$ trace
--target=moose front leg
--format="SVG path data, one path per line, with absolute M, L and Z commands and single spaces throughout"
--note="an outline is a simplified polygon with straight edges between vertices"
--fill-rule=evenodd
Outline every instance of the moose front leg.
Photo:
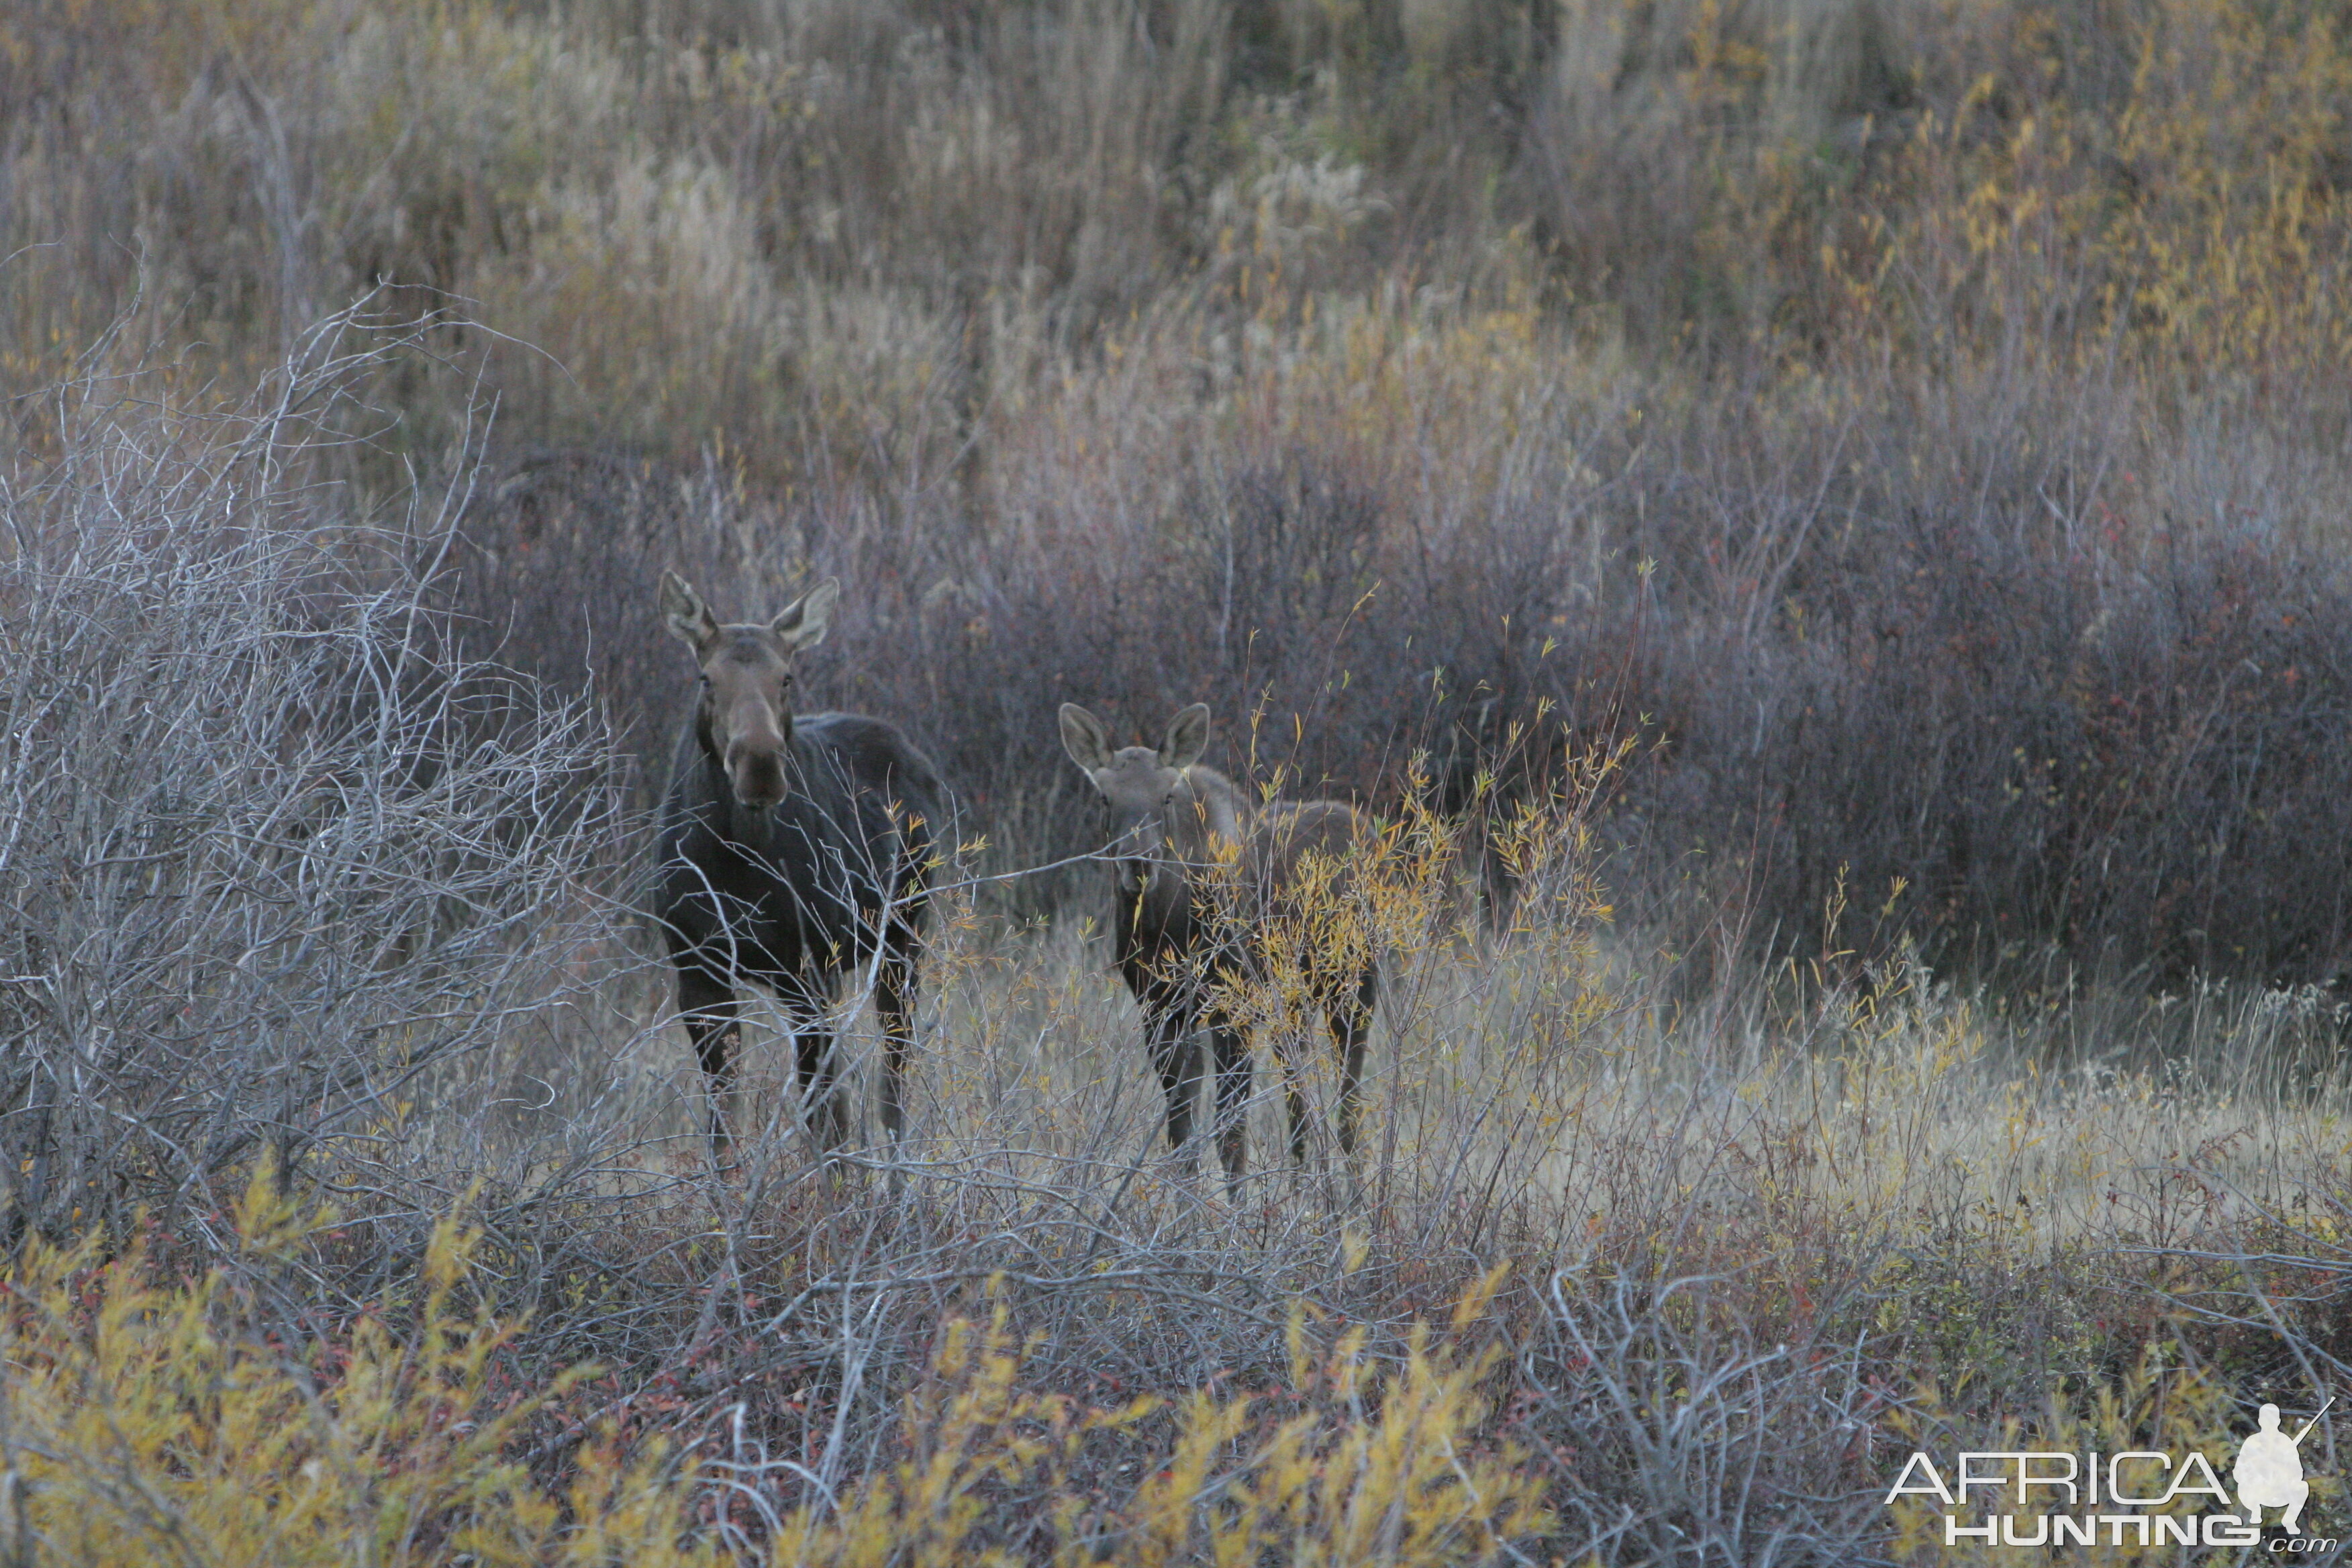
M 773 986 L 793 1047 L 796 1075 L 805 1121 L 818 1148 L 828 1155 L 840 1149 L 848 1137 L 848 1110 L 845 1087 L 841 1084 L 837 1036 L 828 992 L 820 984 L 794 974 L 778 978 Z
M 732 1124 L 740 1109 L 733 1058 L 740 1033 L 736 999 L 730 980 L 695 963 L 678 968 L 678 1006 L 701 1068 L 710 1104 L 709 1131 L 714 1157 L 723 1163 L 728 1155 Z
M 821 1013 L 795 1016 L 793 1024 L 798 1080 L 811 1132 L 820 1149 L 828 1155 L 839 1150 L 847 1141 L 848 1111 L 845 1090 L 839 1081 L 836 1032 Z
M 1197 1167 L 1197 1158 L 1192 1142 L 1193 1109 L 1201 1077 L 1200 1056 L 1193 1036 L 1195 1022 L 1192 1010 L 1176 998 L 1154 995 L 1146 1005 L 1150 1055 L 1160 1076 L 1167 1100 L 1167 1125 L 1169 1142 L 1188 1172 Z

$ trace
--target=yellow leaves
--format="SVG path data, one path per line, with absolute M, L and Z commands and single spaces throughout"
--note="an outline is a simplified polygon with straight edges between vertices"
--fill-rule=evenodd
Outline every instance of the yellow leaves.
M 1193 1529 L 1194 1515 L 1207 1491 L 1210 1467 L 1246 1430 L 1247 1400 L 1220 1404 L 1205 1393 L 1196 1393 L 1186 1405 L 1181 1436 L 1167 1465 L 1144 1481 L 1132 1504 L 1133 1539 L 1140 1560 L 1155 1563 L 1181 1560 Z M 1215 1561 L 1250 1561 L 1255 1543 L 1245 1539 L 1214 1550 Z
M 1344 451 L 1349 462 L 1379 473 L 1438 458 L 1490 479 L 1525 427 L 1528 411 L 1557 392 L 1563 345 L 1546 330 L 1532 290 L 1515 281 L 1501 289 L 1502 301 L 1472 305 L 1451 291 L 1388 287 L 1356 298 L 1320 296 L 1277 281 L 1261 289 L 1258 312 L 1212 416 L 1237 437 L 1307 440 Z M 1161 323 L 1163 338 L 1187 330 L 1180 313 Z
M 297 1243 L 314 1229 L 334 1224 L 332 1209 L 307 1207 L 296 1202 L 281 1183 L 275 1156 L 266 1156 L 256 1167 L 232 1216 L 242 1248 L 257 1260 L 278 1260 L 289 1254 Z
M 929 1373 L 906 1403 L 901 1430 L 909 1457 L 845 1490 L 834 1509 L 816 1503 L 788 1514 L 771 1551 L 777 1564 L 901 1565 L 905 1568 L 944 1568 L 1016 1560 L 980 1549 L 975 1537 L 984 1521 L 986 1497 L 995 1489 L 1039 1484 L 1064 1500 L 1059 1521 L 1074 1526 L 1077 1510 L 1066 1473 L 1088 1434 L 1134 1427 L 1155 1407 L 1139 1399 L 1118 1410 L 1084 1410 L 1061 1396 L 1033 1393 L 1018 1387 L 1021 1356 L 1001 1301 L 984 1329 L 962 1319 L 949 1322 Z
M 1972 153 L 1963 133 L 1973 110 L 1992 105 L 2000 89 L 1988 75 L 1966 95 L 1950 142 L 1959 225 L 1973 258 L 2012 249 L 1986 278 L 2008 301 L 2029 308 L 2064 301 L 2083 287 L 2085 264 L 2107 328 L 2122 326 L 2144 347 L 2200 368 L 2265 363 L 2319 344 L 2333 316 L 2311 262 L 2340 232 L 2344 215 L 2328 149 L 2340 143 L 2352 74 L 2352 47 L 2316 9 L 2244 6 L 2234 0 L 2162 0 L 2147 7 L 2135 43 L 2130 89 L 2103 111 L 2085 102 L 2053 102 L 2045 119 L 2028 113 L 1994 146 Z M 2021 243 L 2029 223 L 2047 216 L 2053 249 Z
M 790 1515 L 771 1550 L 771 1563 L 823 1568 L 911 1568 L 1033 1561 L 1157 1568 L 1181 1563 L 1383 1564 L 1409 1568 L 1487 1560 L 1503 1543 L 1546 1529 L 1538 1481 L 1516 1449 L 1482 1444 L 1479 1384 L 1492 1371 L 1492 1353 L 1461 1362 L 1433 1345 L 1425 1326 L 1412 1331 L 1401 1368 L 1375 1372 L 1360 1326 L 1322 1353 L 1311 1348 L 1303 1308 L 1291 1315 L 1292 1378 L 1288 1394 L 1223 1398 L 1201 1390 L 1175 1408 L 1173 1436 L 1126 1500 L 1084 1504 L 1075 1472 L 1091 1437 L 1139 1442 L 1142 1423 L 1162 1407 L 1148 1399 L 1114 1410 L 1089 1410 L 1019 1388 L 1020 1362 L 1000 1306 L 987 1327 L 950 1323 L 921 1394 L 909 1399 L 900 1433 L 911 1458 L 845 1491 L 834 1510 L 814 1505 Z M 988 1489 L 1057 1499 L 1035 1533 L 1051 1546 L 1017 1556 L 987 1546 L 982 1498 Z M 1498 1276 L 1467 1298 L 1457 1319 L 1484 1310 Z M 1276 1424 L 1264 1406 L 1286 1401 L 1295 1413 Z
M 1547 1526 L 1537 1484 L 1516 1448 L 1477 1453 L 1472 1433 L 1485 1408 L 1474 1390 L 1491 1365 L 1491 1353 L 1461 1365 L 1431 1349 L 1425 1326 L 1414 1327 L 1402 1373 L 1365 1380 L 1360 1328 L 1345 1334 L 1321 1371 L 1328 1407 L 1346 1407 L 1360 1414 L 1335 1429 L 1327 1420 L 1306 1415 L 1282 1425 L 1229 1490 L 1234 1505 L 1210 1527 L 1211 1555 L 1217 1563 L 1257 1562 L 1265 1552 L 1294 1564 L 1436 1563 L 1484 1560 L 1504 1542 L 1537 1532 Z M 1492 1275 L 1462 1306 L 1474 1315 L 1499 1279 Z
M 654 1567 L 710 1561 L 708 1553 L 676 1545 L 684 1493 L 656 1448 L 625 1466 L 608 1438 L 582 1453 L 571 1522 L 507 1453 L 522 1425 L 583 1374 L 575 1372 L 520 1398 L 492 1397 L 492 1358 L 510 1332 L 486 1314 L 461 1320 L 447 1306 L 477 1240 L 464 1226 L 447 1222 L 436 1231 L 426 1269 L 434 1287 L 410 1340 L 394 1334 L 382 1313 L 359 1317 L 339 1339 L 296 1346 L 273 1338 L 278 1321 L 223 1274 L 185 1285 L 159 1279 L 140 1248 L 108 1261 L 97 1239 L 66 1250 L 32 1242 L 9 1273 L 0 1355 L 8 1366 L 0 1465 L 21 1478 L 29 1529 L 49 1561 L 100 1563 L 392 1564 L 467 1561 L 483 1566 L 625 1561 Z M 257 1173 L 236 1211 L 247 1266 L 267 1266 L 321 1220 L 285 1196 L 268 1169 Z

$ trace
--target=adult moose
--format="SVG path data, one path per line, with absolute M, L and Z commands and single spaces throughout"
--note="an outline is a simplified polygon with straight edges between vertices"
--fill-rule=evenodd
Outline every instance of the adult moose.
M 895 726 L 871 717 L 829 712 L 795 716 L 791 702 L 797 653 L 821 641 L 840 591 L 837 579 L 823 580 L 766 624 L 721 624 L 681 576 L 665 571 L 658 597 L 663 624 L 691 648 L 701 675 L 701 696 L 663 809 L 657 909 L 677 974 L 678 1004 L 712 1093 L 713 1152 L 724 1156 L 736 1109 L 737 981 L 758 980 L 774 990 L 794 1036 L 799 1084 L 824 1148 L 838 1149 L 849 1132 L 831 1013 L 845 976 L 869 977 L 884 1043 L 880 1118 L 894 1144 L 903 1130 L 899 1079 L 912 1040 L 916 961 L 929 913 L 924 876 L 945 816 L 946 793 L 931 764 Z
M 1321 1014 L 1335 1038 L 1340 1071 L 1337 1134 L 1344 1153 L 1354 1152 L 1362 1061 L 1378 994 L 1377 957 L 1363 908 L 1361 861 L 1372 840 L 1369 823 L 1351 805 L 1331 801 L 1276 802 L 1258 808 L 1227 777 L 1197 763 L 1209 739 L 1210 710 L 1197 703 L 1175 714 L 1161 745 L 1111 749 L 1107 726 L 1084 707 L 1066 702 L 1059 714 L 1064 746 L 1111 807 L 1118 896 L 1116 952 L 1120 973 L 1146 1016 L 1148 1047 L 1167 1096 L 1169 1141 L 1189 1162 L 1193 1106 L 1202 1075 L 1194 1033 L 1206 1022 L 1216 1063 L 1214 1135 L 1230 1184 L 1244 1172 L 1251 1071 L 1246 1028 L 1272 1003 L 1278 1059 L 1284 1075 L 1291 1154 L 1306 1161 L 1308 1117 L 1294 1052 L 1299 1013 Z

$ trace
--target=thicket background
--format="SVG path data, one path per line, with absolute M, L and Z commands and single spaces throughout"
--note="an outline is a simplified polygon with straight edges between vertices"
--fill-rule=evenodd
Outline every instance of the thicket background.
M 678 684 L 646 609 L 657 564 L 676 562 L 745 614 L 822 571 L 850 584 L 819 689 L 906 721 L 976 805 L 1011 865 L 1078 842 L 1050 710 L 1071 697 L 1149 728 L 1192 699 L 1217 708 L 1229 762 L 1258 754 L 1381 802 L 1474 693 L 1644 743 L 1626 796 L 1620 894 L 1748 910 L 1752 942 L 1814 942 L 1839 877 L 1867 905 L 1948 963 L 2031 954 L 2180 984 L 2191 972 L 2324 982 L 2345 958 L 2347 586 L 2343 572 L 2347 10 L 2198 0 L 1685 0 L 833 4 L 40 4 L 0 19 L 0 386 L 41 388 L 110 327 L 167 385 L 236 384 L 360 291 L 451 321 L 386 378 L 386 450 L 446 464 L 476 379 L 497 398 L 498 484 L 482 499 L 464 598 L 506 656 L 601 693 L 658 773 Z M 50 429 L 40 402 L 13 401 L 10 439 L 37 452 Z

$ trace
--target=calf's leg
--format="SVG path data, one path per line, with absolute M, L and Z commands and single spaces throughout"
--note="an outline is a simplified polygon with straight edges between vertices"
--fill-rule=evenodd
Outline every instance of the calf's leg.
M 1368 966 L 1351 994 L 1344 996 L 1329 1010 L 1328 1020 L 1339 1056 L 1339 1071 L 1338 1135 L 1342 1152 L 1352 1157 L 1356 1148 L 1360 1109 L 1360 1097 L 1363 1061 L 1378 993 L 1378 969 Z
M 1294 1164 L 1303 1168 L 1307 1163 L 1309 1131 L 1312 1114 L 1302 1087 L 1297 1041 L 1286 1022 L 1278 1037 L 1276 1053 L 1284 1081 L 1289 1151 Z
M 1211 1036 L 1215 1061 L 1215 1137 L 1229 1188 L 1236 1184 L 1244 1172 L 1246 1153 L 1246 1115 L 1252 1089 L 1253 1065 L 1246 1037 L 1225 1020 L 1213 1024 Z

